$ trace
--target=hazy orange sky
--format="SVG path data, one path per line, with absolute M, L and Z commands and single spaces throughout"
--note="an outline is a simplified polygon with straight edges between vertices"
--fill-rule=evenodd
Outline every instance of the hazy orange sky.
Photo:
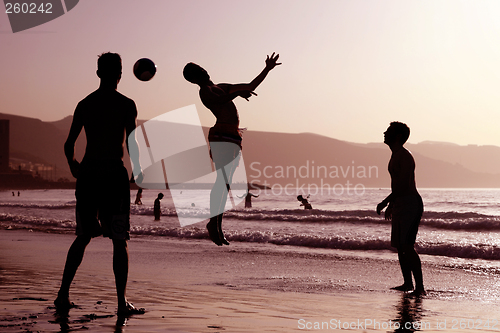
M 215 82 L 249 82 L 261 71 L 267 54 L 277 51 L 283 64 L 273 70 L 248 102 L 243 99 L 236 100 L 242 126 L 252 130 L 299 133 L 310 132 L 353 142 L 380 142 L 390 121 L 397 120 L 408 123 L 412 130 L 410 142 L 416 143 L 426 140 L 454 142 L 460 144 L 500 145 L 500 1 L 459 1 L 421 0 L 367 1 L 347 0 L 253 1 L 83 0 L 68 13 L 50 22 L 23 32 L 12 33 L 5 9 L 0 12 L 0 112 L 38 118 L 45 121 L 55 121 L 72 114 L 78 101 L 97 88 L 99 80 L 95 74 L 97 55 L 106 51 L 121 53 L 124 71 L 118 90 L 136 101 L 140 119 L 149 119 L 168 111 L 195 103 L 203 123 L 211 127 L 215 118 L 200 104 L 197 88 L 182 78 L 183 65 L 192 61 L 206 68 Z M 151 58 L 159 67 L 156 75 L 150 82 L 141 82 L 132 75 L 132 65 L 141 57 Z

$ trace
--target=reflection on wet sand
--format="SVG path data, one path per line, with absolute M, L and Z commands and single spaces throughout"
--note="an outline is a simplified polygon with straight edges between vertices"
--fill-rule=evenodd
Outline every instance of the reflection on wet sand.
M 422 305 L 423 301 L 423 297 L 418 296 L 416 297 L 410 293 L 403 293 L 401 297 L 400 301 L 395 307 L 397 311 L 396 315 L 396 319 L 393 320 L 395 329 L 394 332 L 413 332 L 421 330 L 425 324 L 422 320 L 424 316 L 423 313 L 423 309 Z

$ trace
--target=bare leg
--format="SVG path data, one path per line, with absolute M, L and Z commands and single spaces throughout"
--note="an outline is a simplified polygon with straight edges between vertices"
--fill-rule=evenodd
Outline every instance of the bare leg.
M 412 273 L 412 268 L 410 260 L 409 252 L 410 248 L 398 248 L 398 257 L 400 266 L 404 281 L 403 285 L 395 287 L 391 289 L 402 291 L 408 291 L 413 290 Z
M 136 314 L 145 314 L 145 308 L 136 308 L 126 300 L 126 288 L 128 276 L 129 261 L 129 257 L 127 240 L 113 240 L 113 272 L 114 270 L 116 288 L 118 301 L 118 309 L 117 313 L 119 317 L 125 317 Z
M 411 248 L 408 252 L 409 265 L 410 265 L 413 276 L 415 280 L 415 289 L 414 293 L 421 295 L 426 293 L 425 292 L 423 281 L 423 277 L 421 265 L 421 261 L 418 254 L 414 248 Z
M 403 249 L 398 251 L 398 255 L 401 269 L 404 281 L 404 285 L 405 285 L 413 289 L 412 275 L 411 266 L 408 249 Z
M 207 224 L 207 228 L 209 235 L 210 238 L 216 245 L 221 246 L 222 242 L 219 235 L 218 228 L 218 218 L 222 215 L 218 215 L 211 217 L 209 222 Z
M 57 308 L 68 308 L 72 306 L 71 302 L 69 300 L 69 291 L 71 284 L 82 261 L 86 247 L 90 243 L 91 237 L 87 236 L 83 236 L 79 235 L 74 241 L 70 247 L 68 251 L 67 257 L 60 289 L 57 297 L 54 303 Z
M 220 242 L 223 244 L 228 245 L 230 244 L 225 237 L 222 228 L 222 220 L 223 214 L 221 214 L 217 216 L 217 228 Z
M 224 194 L 223 200 L 221 206 L 222 209 L 224 209 L 230 189 L 230 186 L 232 182 L 232 178 L 238 164 L 234 159 L 231 163 L 220 169 L 222 172 L 222 174 L 226 188 Z M 219 238 L 222 244 L 229 245 L 229 243 L 225 237 L 222 228 L 222 220 L 223 214 L 221 213 L 217 218 L 217 227 L 219 235 Z M 234 201 L 233 204 L 234 206 Z
M 210 194 L 210 213 L 212 217 L 207 225 L 210 237 L 217 245 L 229 245 L 229 244 L 224 235 L 222 228 L 222 218 L 234 172 L 239 162 L 239 148 L 237 149 L 236 145 L 224 142 L 220 143 L 214 142 L 216 143 L 211 143 L 211 150 L 212 156 L 216 169 L 217 175 L 215 183 Z
M 227 199 L 228 192 L 225 179 L 226 178 L 223 173 L 223 168 L 217 170 L 217 177 L 213 187 L 210 194 L 210 212 L 212 217 L 207 225 L 208 230 L 210 238 L 213 242 L 219 246 L 223 244 L 225 239 L 221 228 L 222 216 Z
M 126 298 L 126 288 L 128 276 L 129 257 L 127 240 L 113 240 L 113 272 L 114 270 L 116 288 L 118 301 L 118 312 L 122 309 L 126 308 L 127 303 Z

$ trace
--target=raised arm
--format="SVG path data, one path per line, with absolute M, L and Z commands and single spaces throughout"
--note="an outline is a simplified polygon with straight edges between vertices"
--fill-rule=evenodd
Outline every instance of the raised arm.
M 249 83 L 245 84 L 237 84 L 231 85 L 229 90 L 229 94 L 234 93 L 245 91 L 249 92 L 253 92 L 263 81 L 266 77 L 269 72 L 277 66 L 282 64 L 277 62 L 278 58 L 279 58 L 279 54 L 274 53 L 270 57 L 268 55 L 265 61 L 266 65 L 262 72 Z M 247 96 L 250 97 L 250 95 Z
M 222 83 L 220 84 L 200 85 L 200 97 L 205 106 L 206 106 L 210 109 L 213 105 L 221 105 L 229 102 L 237 97 L 241 97 L 247 99 L 253 95 L 257 95 L 253 91 L 265 78 L 269 72 L 276 66 L 282 64 L 277 62 L 279 56 L 273 53 L 271 57 L 267 56 L 266 65 L 262 72 L 254 79 L 250 83 L 230 84 Z

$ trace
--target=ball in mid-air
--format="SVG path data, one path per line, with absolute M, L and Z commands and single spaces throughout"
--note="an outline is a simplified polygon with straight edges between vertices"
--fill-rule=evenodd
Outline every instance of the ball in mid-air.
M 142 58 L 138 60 L 137 60 L 133 68 L 134 75 L 140 80 L 143 81 L 148 81 L 155 75 L 156 71 L 156 66 L 153 61 L 147 58 Z

